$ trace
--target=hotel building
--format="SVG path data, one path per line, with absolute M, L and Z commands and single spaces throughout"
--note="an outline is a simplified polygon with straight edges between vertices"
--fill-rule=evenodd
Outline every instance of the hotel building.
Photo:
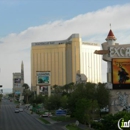
M 102 57 L 99 55 L 94 54 L 94 50 L 98 50 L 101 48 L 99 44 L 95 43 L 83 42 L 79 34 L 72 34 L 70 37 L 65 40 L 53 41 L 37 42 L 33 42 L 31 45 L 31 89 L 36 92 L 36 86 L 38 86 L 37 81 L 37 72 L 49 72 L 50 74 L 50 86 L 56 85 L 60 85 L 61 86 L 72 82 L 76 82 L 76 73 L 85 74 L 87 78 L 87 82 L 91 82 L 96 83 L 101 82 L 101 61 Z
M 24 65 L 22 60 L 21 67 L 21 72 L 19 72 L 13 73 L 13 79 L 12 77 L 13 87 L 13 93 L 16 95 L 21 95 L 22 97 L 23 87 L 22 87 L 24 83 Z

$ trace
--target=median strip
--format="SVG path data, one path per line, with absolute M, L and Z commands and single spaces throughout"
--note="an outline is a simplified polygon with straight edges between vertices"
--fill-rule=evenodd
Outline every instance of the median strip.
M 46 124 L 50 124 L 50 122 L 41 117 L 39 119 Z

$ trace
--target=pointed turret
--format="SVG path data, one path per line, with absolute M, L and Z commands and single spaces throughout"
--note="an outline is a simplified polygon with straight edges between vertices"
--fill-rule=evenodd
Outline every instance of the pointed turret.
M 111 29 L 110 30 L 106 39 L 107 43 L 110 45 L 115 45 L 116 37 L 115 38 L 114 34 Z
M 106 41 L 109 40 L 116 40 L 116 38 L 113 33 L 111 29 L 110 30 L 106 39 Z

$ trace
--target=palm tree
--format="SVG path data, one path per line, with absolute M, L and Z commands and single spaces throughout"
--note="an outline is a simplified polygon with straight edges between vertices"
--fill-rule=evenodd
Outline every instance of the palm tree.
M 24 87 L 26 89 L 30 88 L 28 87 L 30 86 L 26 83 L 25 83 L 21 86 Z
M 26 98 L 26 102 L 28 105 L 29 97 L 31 93 L 30 89 L 25 89 L 24 92 Z
M 23 92 L 24 99 L 27 104 L 28 102 L 28 97 L 30 96 L 31 92 L 29 88 L 29 85 L 25 83 L 24 83 L 22 87 L 24 87 Z
M 4 95 L 0 94 L 0 103 L 2 99 L 2 96 Z

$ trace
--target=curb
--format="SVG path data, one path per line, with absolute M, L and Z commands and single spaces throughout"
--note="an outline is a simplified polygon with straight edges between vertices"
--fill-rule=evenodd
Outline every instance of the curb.
M 41 121 L 40 119 L 36 118 L 35 118 L 37 121 L 44 125 L 51 125 L 51 123 L 49 124 L 47 124 Z
M 25 112 L 36 120 L 40 123 L 44 125 L 51 125 L 53 123 L 47 124 L 43 122 L 39 119 L 33 116 L 31 115 L 33 114 L 28 113 L 30 112 L 24 111 Z M 40 116 L 39 117 L 40 119 Z
M 66 125 L 62 127 L 64 130 L 69 130 L 65 127 L 68 125 Z

